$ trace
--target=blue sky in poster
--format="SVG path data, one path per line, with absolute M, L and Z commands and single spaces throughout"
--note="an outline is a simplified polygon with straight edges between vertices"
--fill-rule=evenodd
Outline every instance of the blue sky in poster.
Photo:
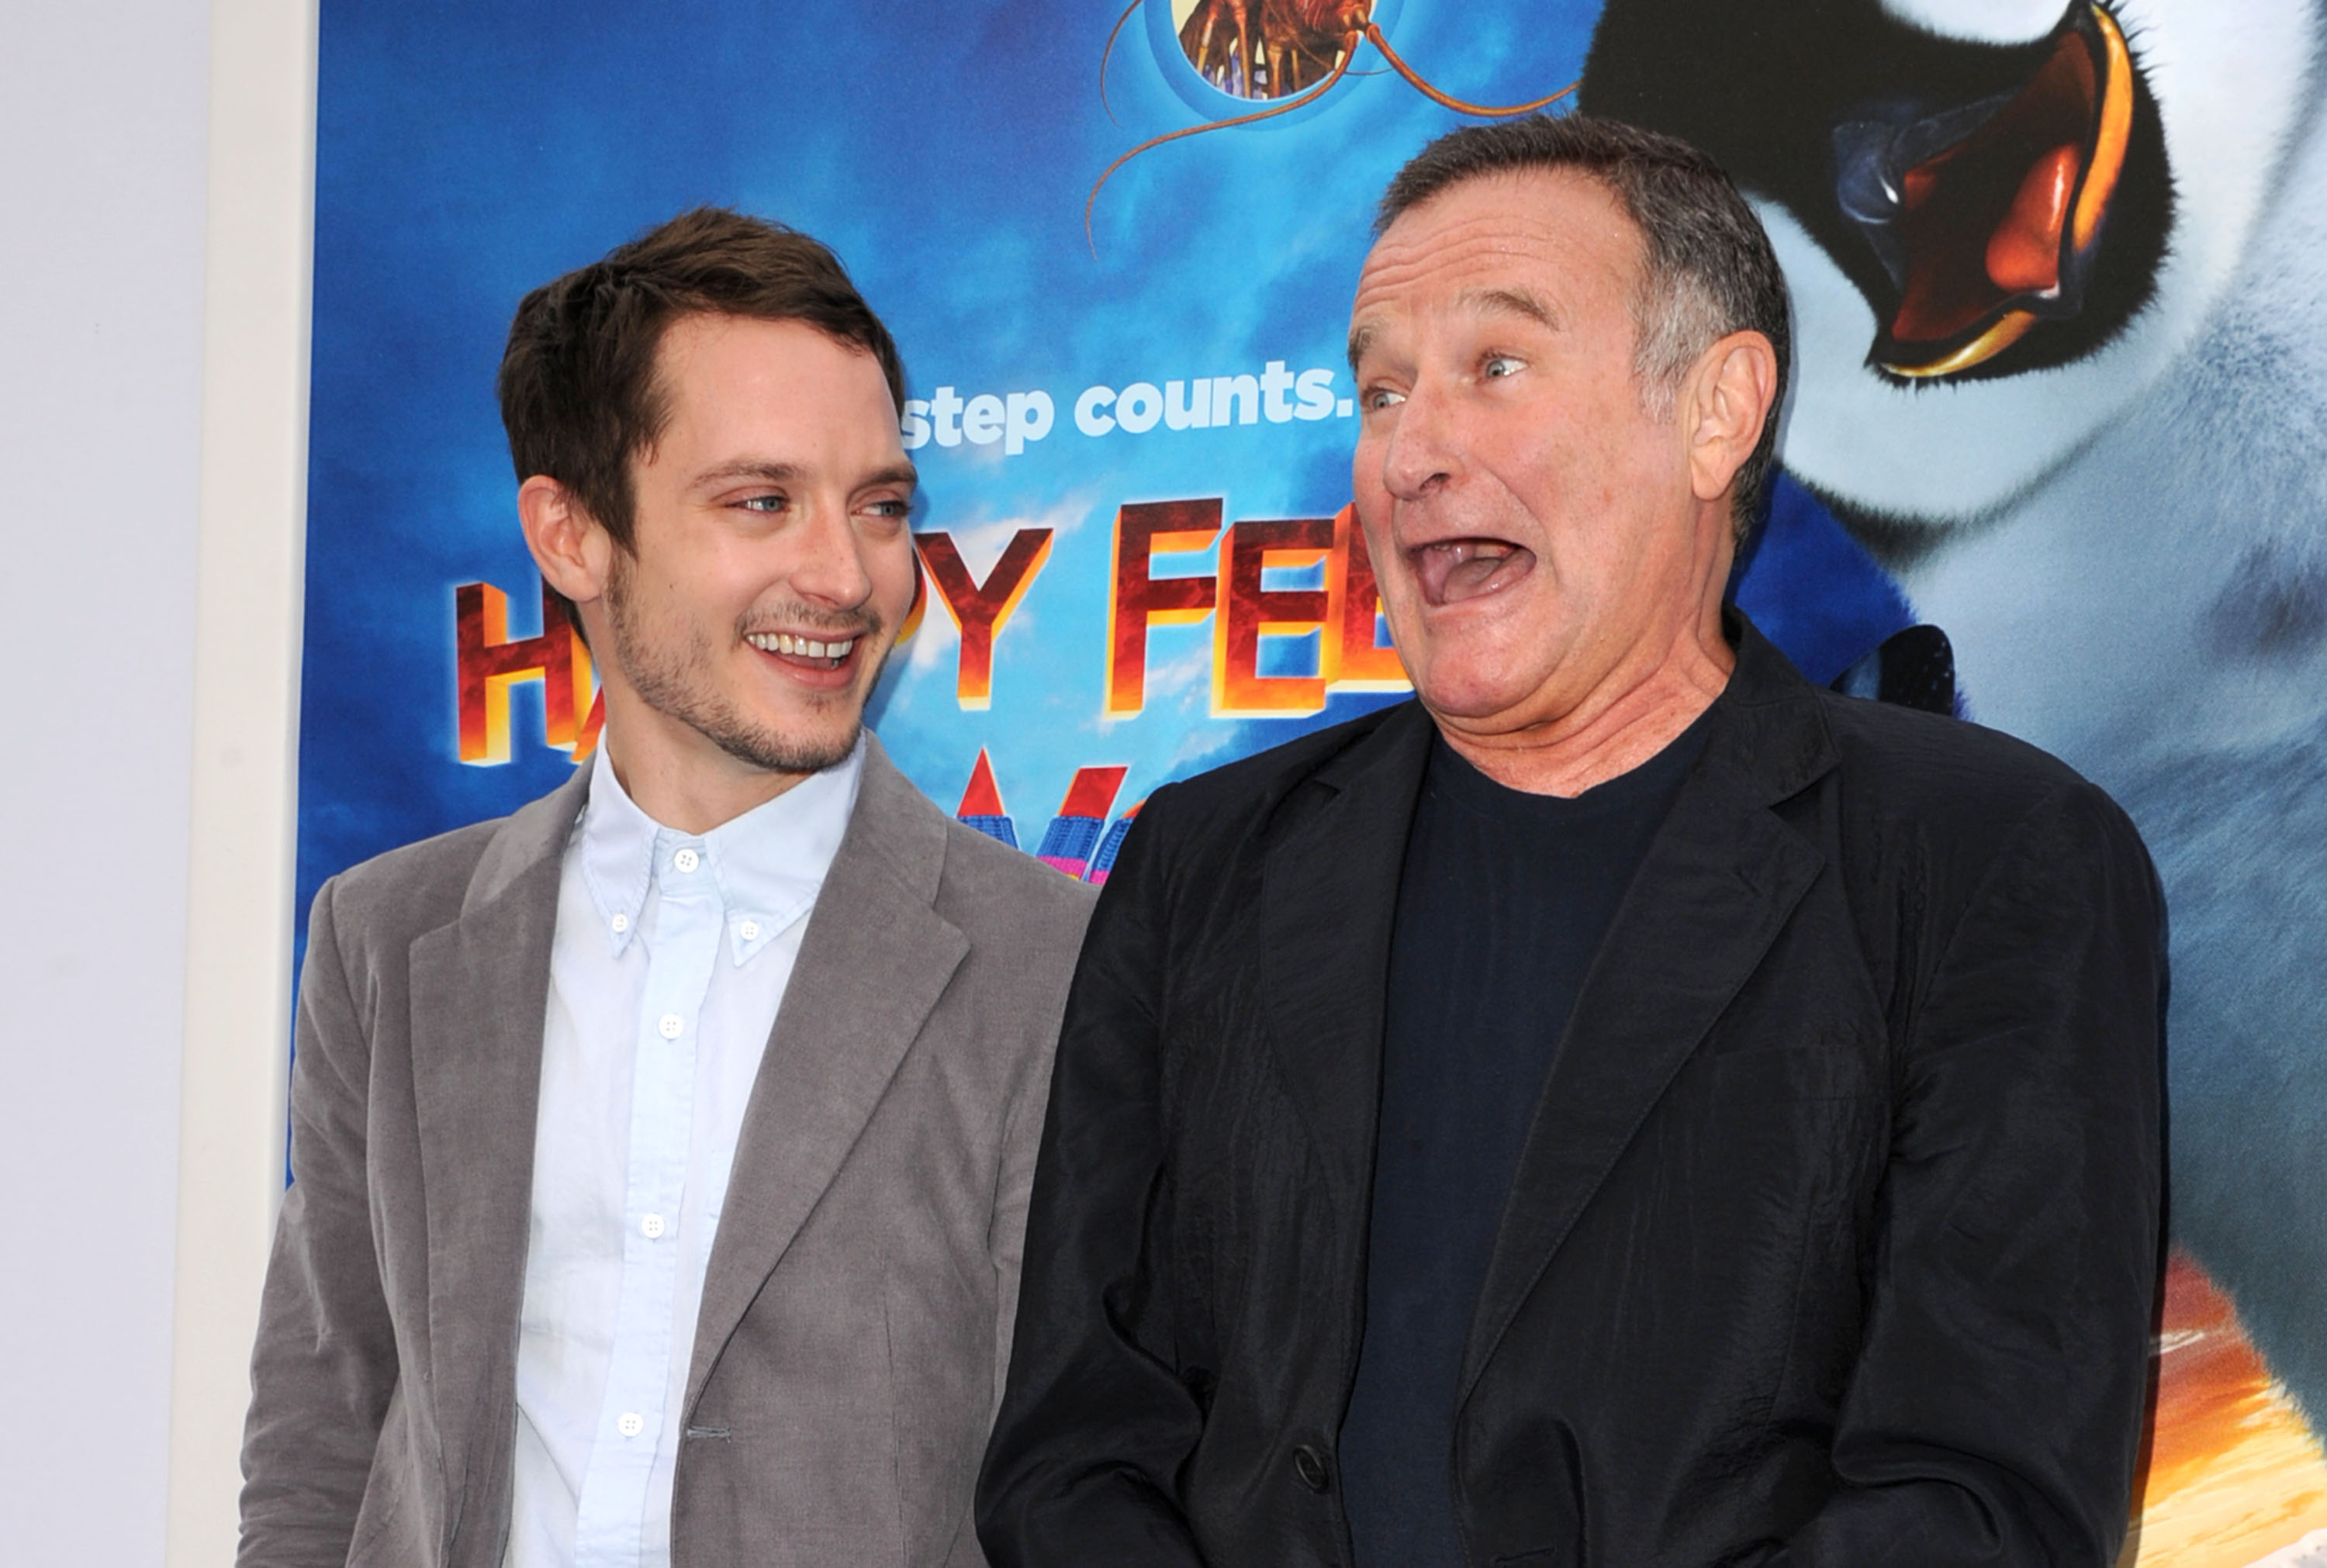
M 509 593 L 513 635 L 533 630 L 535 579 L 515 529 L 511 477 L 491 388 L 509 318 L 522 293 L 691 203 L 718 202 L 787 219 L 832 243 L 904 345 L 912 396 L 1046 390 L 1057 411 L 1050 434 L 1010 456 L 998 445 L 922 446 L 926 527 L 949 530 L 981 573 L 1019 526 L 1055 527 L 1052 557 L 996 645 L 991 711 L 964 714 L 954 701 L 953 629 L 939 611 L 898 656 L 877 706 L 880 733 L 906 770 L 949 808 L 984 745 L 1030 846 L 1079 765 L 1127 764 L 1118 810 L 1168 779 L 1387 699 L 1342 697 L 1317 719 L 1233 723 L 1208 717 L 1210 631 L 1201 625 L 1154 632 L 1147 709 L 1135 719 L 1100 718 L 1112 518 L 1124 501 L 1224 495 L 1226 518 L 1330 515 L 1348 498 L 1349 418 L 1089 437 L 1075 429 L 1074 398 L 1087 386 L 1322 368 L 1350 395 L 1340 349 L 1371 201 L 1400 159 L 1457 120 L 1386 72 L 1346 80 L 1313 111 L 1153 150 L 1117 173 L 1097 201 L 1094 259 L 1081 225 L 1090 182 L 1137 140 L 1194 122 L 1182 64 L 1156 51 L 1170 32 L 1136 16 L 1117 41 L 1102 108 L 1097 70 L 1115 11 L 1107 5 L 327 4 L 322 30 L 308 600 L 301 763 L 300 910 L 324 875 L 394 845 L 510 808 L 566 776 L 566 755 L 542 745 L 538 686 L 518 691 L 509 764 L 467 767 L 454 756 L 453 585 L 482 578 Z M 1390 15 L 1392 42 L 1444 88 L 1478 102 L 1532 99 L 1575 79 L 1597 5 L 1569 0 L 1483 5 L 1407 0 Z M 1747 598 L 1808 663 L 1846 661 L 1903 620 L 1904 605 L 1798 490 L 1780 581 L 1750 583 Z

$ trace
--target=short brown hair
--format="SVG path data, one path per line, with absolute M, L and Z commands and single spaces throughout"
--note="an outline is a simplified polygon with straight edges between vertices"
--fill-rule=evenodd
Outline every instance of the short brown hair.
M 877 358 L 896 408 L 902 408 L 904 373 L 893 340 L 827 246 L 785 225 L 722 209 L 703 207 L 682 213 L 584 266 L 530 292 L 518 307 L 496 380 L 502 417 L 518 479 L 547 474 L 566 487 L 624 551 L 634 551 L 634 499 L 629 465 L 631 455 L 650 451 L 669 419 L 668 395 L 656 375 L 659 344 L 673 322 L 692 314 L 720 314 L 771 321 L 799 321 Z
M 1647 397 L 1668 404 L 1682 377 L 1709 345 L 1733 331 L 1754 330 L 1771 341 L 1778 364 L 1775 393 L 1758 444 L 1736 475 L 1733 523 L 1741 546 L 1760 513 L 1774 458 L 1778 423 L 1790 374 L 1790 318 L 1785 282 L 1766 231 L 1719 165 L 1687 142 L 1617 120 L 1574 113 L 1558 117 L 1538 115 L 1453 131 L 1433 141 L 1397 173 L 1381 200 L 1374 232 L 1381 234 L 1403 213 L 1458 183 L 1498 173 L 1571 170 L 1593 179 L 1615 196 L 1642 237 L 1642 285 L 1633 303 L 1636 337 L 1635 372 Z

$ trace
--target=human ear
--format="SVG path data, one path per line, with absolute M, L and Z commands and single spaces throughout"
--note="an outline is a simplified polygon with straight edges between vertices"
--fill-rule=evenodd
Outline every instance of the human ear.
M 593 602 L 603 595 L 611 571 L 612 538 L 567 487 L 550 476 L 536 475 L 526 480 L 518 493 L 520 525 L 529 550 L 546 583 L 578 606 Z
M 1777 382 L 1776 355 L 1767 337 L 1750 330 L 1726 335 L 1706 350 L 1687 379 L 1684 402 L 1693 493 L 1701 500 L 1711 501 L 1727 495 L 1737 471 L 1752 455 L 1773 411 L 1771 406 Z

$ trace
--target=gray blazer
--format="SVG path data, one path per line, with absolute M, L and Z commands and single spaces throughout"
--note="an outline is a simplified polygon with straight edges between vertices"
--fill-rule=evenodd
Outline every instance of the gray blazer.
M 1092 892 L 945 817 L 871 742 L 855 809 L 813 913 L 752 1095 L 706 1275 L 687 1388 L 672 1512 L 675 1565 L 977 1564 L 971 1492 L 1009 1352 L 1026 1206 L 1057 1027 Z M 563 851 L 587 791 L 583 769 L 570 784 L 514 814 L 392 852 L 332 879 L 316 896 L 301 986 L 293 1092 L 292 1173 L 265 1289 L 243 1457 L 241 1564 L 495 1568 L 509 1526 L 515 1375 L 547 991 Z

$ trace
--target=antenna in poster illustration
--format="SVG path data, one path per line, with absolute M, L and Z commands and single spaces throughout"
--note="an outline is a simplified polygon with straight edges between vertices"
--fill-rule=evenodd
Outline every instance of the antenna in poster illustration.
M 1085 235 L 1096 257 L 1091 222 L 1097 197 L 1112 174 L 1140 154 L 1186 137 L 1278 117 L 1319 100 L 1350 72 L 1361 45 L 1370 43 L 1397 74 L 1433 101 L 1455 112 L 1485 117 L 1506 117 L 1545 108 L 1575 91 L 1575 83 L 1528 103 L 1499 107 L 1471 104 L 1444 93 L 1418 73 L 1389 45 L 1371 0 L 1195 0 L 1178 28 L 1179 46 L 1205 81 L 1231 97 L 1275 101 L 1266 108 L 1215 119 L 1148 138 L 1120 155 L 1101 173 L 1086 200 Z M 1099 91 L 1105 105 L 1107 66 L 1120 30 L 1141 7 L 1158 0 L 1131 0 L 1111 30 L 1099 65 Z

